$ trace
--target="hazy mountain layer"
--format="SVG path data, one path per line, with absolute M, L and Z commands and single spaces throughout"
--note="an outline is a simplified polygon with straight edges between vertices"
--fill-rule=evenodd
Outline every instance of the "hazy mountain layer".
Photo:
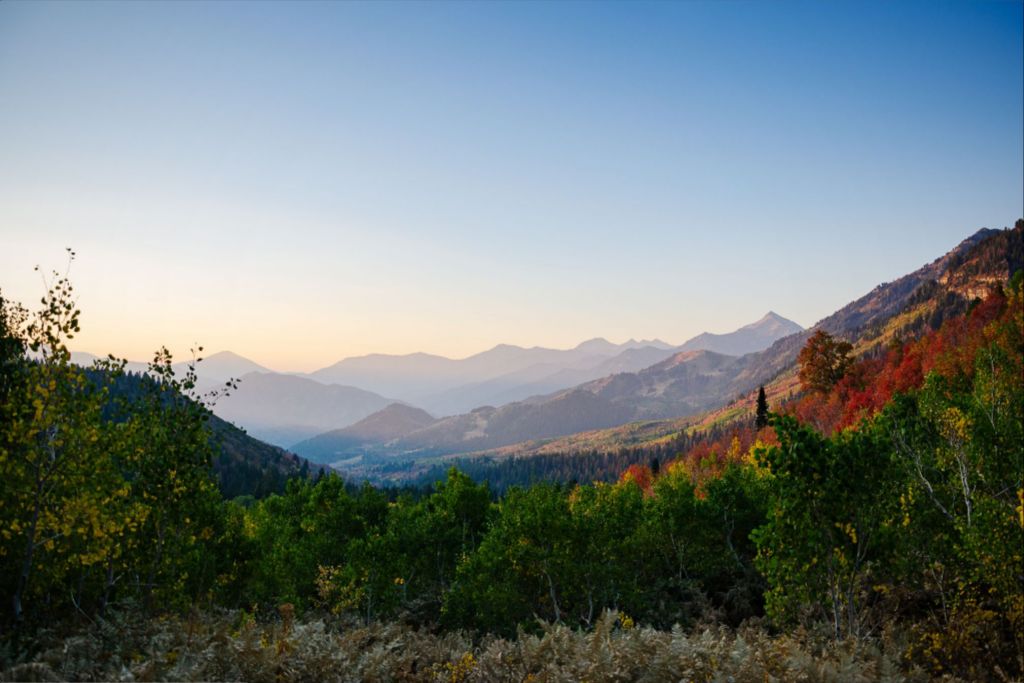
M 252 372 L 271 373 L 272 371 L 250 360 L 230 351 L 222 351 L 203 358 L 196 365 L 197 377 L 201 386 L 208 389 L 222 385 L 230 379 L 237 379 Z M 71 361 L 82 366 L 89 366 L 101 358 L 91 353 L 76 351 L 71 354 Z M 148 372 L 148 363 L 139 361 L 129 361 L 124 368 L 129 372 L 144 373 Z M 180 361 L 171 366 L 179 378 L 184 375 L 191 361 Z
M 706 350 L 729 355 L 743 355 L 764 350 L 777 340 L 803 330 L 801 326 L 794 322 L 784 318 L 773 312 L 769 312 L 760 320 L 730 333 L 725 334 L 703 333 L 681 345 L 677 350 L 684 351 Z
M 323 384 L 301 377 L 272 373 L 255 372 L 242 377 L 237 388 L 226 398 L 219 400 L 214 407 L 214 412 L 220 417 L 244 428 L 255 436 L 270 443 L 285 447 L 324 432 L 354 423 L 390 404 L 392 400 L 355 387 Z
M 362 448 L 361 454 L 404 457 L 483 450 L 530 440 L 539 440 L 612 426 L 639 419 L 681 417 L 721 405 L 794 368 L 797 354 L 811 331 L 801 331 L 778 340 L 764 351 L 735 357 L 705 351 L 677 353 L 644 370 L 613 375 L 579 385 L 573 389 L 496 408 L 485 408 L 445 419 L 392 441 Z M 893 282 L 883 284 L 819 322 L 813 329 L 821 328 L 855 342 L 861 351 L 897 336 L 939 324 L 943 318 L 963 312 L 973 298 L 993 283 L 1004 282 L 1024 261 L 1024 221 L 1010 231 L 981 230 L 941 258 Z
M 394 396 L 440 414 L 481 405 L 480 401 L 487 402 L 487 394 L 459 399 L 453 391 L 465 386 L 468 396 L 475 393 L 474 387 L 486 381 L 506 377 L 507 386 L 522 383 L 514 378 L 518 372 L 529 380 L 536 380 L 564 369 L 580 369 L 591 368 L 628 349 L 643 347 L 670 348 L 659 340 L 638 342 L 631 340 L 623 344 L 614 344 L 603 339 L 594 339 L 582 343 L 572 349 L 563 350 L 538 347 L 526 348 L 504 344 L 463 359 L 454 359 L 423 353 L 400 355 L 375 354 L 345 359 L 307 376 L 321 382 L 359 386 L 381 394 Z M 538 369 L 547 369 L 538 375 Z
M 482 406 L 500 406 L 534 396 L 552 393 L 618 372 L 635 372 L 661 361 L 678 351 L 702 349 L 736 355 L 765 348 L 778 339 L 802 328 L 772 312 L 761 320 L 726 335 L 702 334 L 680 347 L 674 347 L 660 340 L 631 340 L 618 345 L 601 338 L 585 341 L 572 349 L 560 350 L 537 347 L 527 348 L 505 345 L 459 360 L 421 353 L 396 356 L 379 354 L 346 359 L 309 375 L 311 379 L 362 387 L 375 392 L 400 398 L 442 416 L 463 413 Z
M 550 438 L 585 430 L 607 427 L 646 417 L 665 417 L 696 412 L 714 405 L 719 399 L 718 387 L 735 373 L 741 359 L 705 351 L 679 353 L 639 373 L 619 373 L 544 397 L 537 397 L 499 407 L 482 407 L 465 414 L 445 418 L 389 441 L 369 442 L 365 440 L 355 443 L 344 434 L 326 435 L 294 446 L 295 452 L 312 459 L 323 458 L 326 451 L 335 459 L 365 454 L 385 456 L 403 455 L 412 457 L 450 452 L 462 452 L 493 448 L 525 440 Z
M 321 434 L 297 444 L 293 449 L 304 453 L 307 458 L 317 462 L 330 463 L 360 451 L 364 448 L 379 443 L 392 441 L 417 430 L 425 428 L 435 423 L 436 419 L 423 410 L 398 403 L 392 403 L 381 410 L 344 429 L 334 430 Z

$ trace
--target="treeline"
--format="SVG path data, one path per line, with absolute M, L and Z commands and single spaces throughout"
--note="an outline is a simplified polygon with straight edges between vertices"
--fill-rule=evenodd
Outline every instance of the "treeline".
M 1024 306 L 1019 275 L 1011 286 L 921 340 L 889 350 L 885 357 L 852 363 L 845 345 L 821 337 L 803 356 L 807 392 L 759 431 L 748 429 L 691 445 L 681 458 L 628 465 L 614 483 L 511 485 L 497 500 L 491 487 L 453 469 L 427 496 L 348 485 L 336 476 L 291 480 L 283 493 L 244 505 L 222 499 L 215 488 L 207 413 L 190 395 L 195 374 L 174 378 L 167 353 L 157 355 L 149 390 L 104 417 L 109 392 L 70 363 L 64 340 L 78 329 L 68 283 L 60 278 L 33 318 L 12 304 L 0 305 L 1 478 L 0 582 L 12 601 L 4 623 L 24 632 L 58 614 L 102 615 L 109 607 L 159 609 L 222 605 L 290 614 L 291 607 L 357 615 L 367 622 L 388 619 L 507 635 L 537 627 L 537 619 L 588 628 L 605 609 L 617 609 L 623 628 L 639 623 L 664 628 L 708 619 L 733 624 L 763 614 L 776 629 L 826 623 L 835 638 L 869 638 L 897 628 L 906 640 L 906 662 L 940 675 L 950 672 L 972 679 L 1022 676 L 1024 620 Z
M 591 450 L 582 452 L 548 453 L 524 456 L 493 457 L 489 456 L 455 458 L 434 464 L 415 476 L 402 479 L 404 485 L 416 489 L 430 489 L 433 483 L 445 478 L 449 469 L 454 467 L 479 482 L 487 481 L 496 496 L 513 487 L 528 487 L 536 483 L 556 481 L 570 484 L 617 481 L 623 472 L 631 466 L 639 464 L 658 469 L 662 463 L 666 463 L 704 441 L 718 439 L 733 428 L 716 428 L 691 434 L 682 432 L 661 443 L 651 445 L 619 448 L 612 451 Z M 386 484 L 388 475 L 417 468 L 418 463 L 407 461 L 379 466 L 373 473 L 374 480 Z

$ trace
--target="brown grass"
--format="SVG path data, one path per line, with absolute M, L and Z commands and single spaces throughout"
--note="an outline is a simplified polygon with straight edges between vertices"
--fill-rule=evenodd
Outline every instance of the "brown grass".
M 0 680 L 79 680 L 410 681 L 492 682 L 598 681 L 928 681 L 922 672 L 900 666 L 905 645 L 890 638 L 883 642 L 831 642 L 826 636 L 803 631 L 774 637 L 754 623 L 735 630 L 710 625 L 687 633 L 679 627 L 666 632 L 635 626 L 627 616 L 608 611 L 588 633 L 545 623 L 538 634 L 520 633 L 514 641 L 490 637 L 475 641 L 466 633 L 438 633 L 397 623 L 363 625 L 319 616 L 294 619 L 288 607 L 264 623 L 243 612 L 223 612 L 148 619 L 113 619 L 61 633 L 55 629 L 40 633 L 35 654 L 16 664 L 8 661 Z

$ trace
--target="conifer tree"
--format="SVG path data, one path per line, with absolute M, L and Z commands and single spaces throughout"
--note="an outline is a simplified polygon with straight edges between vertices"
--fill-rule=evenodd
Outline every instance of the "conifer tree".
M 766 395 L 763 385 L 759 388 L 756 409 L 755 427 L 759 430 L 767 426 L 768 426 L 768 407 Z

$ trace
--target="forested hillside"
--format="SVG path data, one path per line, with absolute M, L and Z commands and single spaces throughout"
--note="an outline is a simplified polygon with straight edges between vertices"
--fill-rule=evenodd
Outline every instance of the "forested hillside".
M 250 496 L 260 498 L 275 493 L 283 493 L 286 481 L 295 477 L 308 477 L 324 469 L 294 454 L 251 437 L 239 428 L 211 413 L 203 411 L 203 418 L 208 423 L 211 443 L 214 452 L 213 469 L 219 489 L 224 497 Z M 158 377 L 180 372 L 196 374 L 205 358 L 199 362 L 174 364 L 170 371 L 164 366 L 150 367 L 129 372 L 120 364 L 100 363 L 96 369 L 85 368 L 85 375 L 92 384 L 104 388 L 108 397 L 103 412 L 107 419 L 122 420 L 131 410 L 125 407 L 142 402 L 155 393 L 160 393 Z M 214 402 L 239 387 L 239 381 L 228 379 L 220 382 L 220 388 L 206 399 Z M 203 400 L 202 395 L 196 394 L 192 400 Z
M 501 494 L 453 468 L 428 494 L 392 496 L 368 485 L 355 489 L 336 476 L 291 479 L 284 492 L 243 507 L 217 493 L 209 411 L 194 395 L 195 373 L 175 376 L 168 353 L 157 353 L 149 381 L 131 381 L 132 392 L 116 391 L 121 366 L 110 360 L 89 373 L 70 362 L 66 342 L 79 328 L 70 282 L 59 276 L 36 313 L 6 301 L 0 307 L 0 463 L 0 582 L 5 596 L 3 665 L 8 678 L 60 677 L 228 678 L 345 679 L 349 670 L 414 680 L 515 680 L 556 676 L 638 680 L 646 670 L 677 677 L 728 675 L 829 680 L 838 677 L 1017 679 L 1024 673 L 1024 587 L 1020 572 L 1024 534 L 1024 303 L 1020 270 L 1010 282 L 988 282 L 986 295 L 917 337 L 890 340 L 857 358 L 853 346 L 819 328 L 798 355 L 799 392 L 748 419 L 704 434 L 683 434 L 656 449 L 604 459 L 604 467 L 621 468 L 615 481 L 600 484 L 566 470 L 578 483 L 505 481 Z M 166 626 L 187 613 L 186 638 L 167 635 Z M 393 643 L 383 651 L 368 647 L 377 640 Z

